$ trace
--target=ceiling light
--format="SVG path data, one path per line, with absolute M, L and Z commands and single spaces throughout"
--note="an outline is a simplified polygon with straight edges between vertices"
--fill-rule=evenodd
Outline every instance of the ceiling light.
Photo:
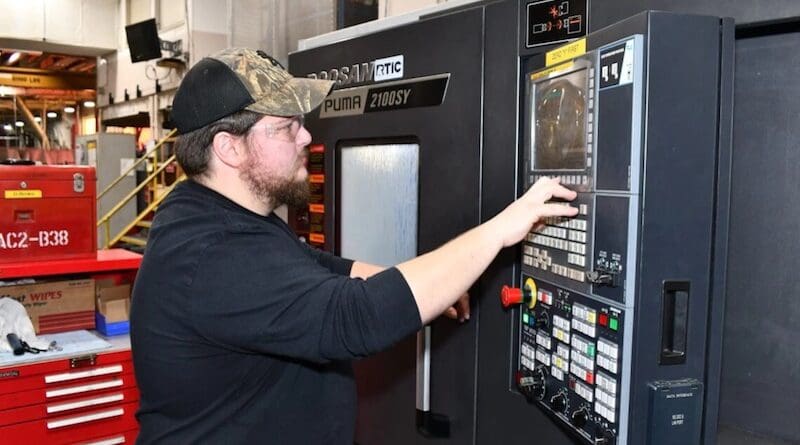
M 38 116 L 35 116 L 34 119 L 35 122 L 40 123 L 42 120 L 42 118 Z
M 96 102 L 88 100 L 83 103 L 84 107 L 90 108 L 94 108 L 96 104 L 94 103 Z
M 64 108 L 64 112 L 67 113 L 73 113 L 75 112 L 75 108 L 71 106 L 67 106 Z
M 55 118 L 57 117 L 57 113 L 50 111 L 51 112 L 47 112 L 46 116 L 49 118 Z
M 4 130 L 8 132 L 13 130 L 13 129 L 12 125 L 8 124 L 5 124 L 3 127 Z
M 15 127 L 22 127 L 24 126 L 24 122 L 22 121 L 16 121 L 15 125 L 17 126 Z

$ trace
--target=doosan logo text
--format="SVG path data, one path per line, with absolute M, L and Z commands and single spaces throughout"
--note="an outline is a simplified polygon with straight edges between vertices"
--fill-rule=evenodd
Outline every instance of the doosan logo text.
M 377 82 L 382 81 L 402 78 L 404 74 L 404 55 L 396 55 L 390 57 L 378 59 L 370 62 L 357 63 L 350 66 L 345 66 L 315 73 L 308 74 L 308 78 L 334 80 L 336 83 L 336 87 L 340 87 L 351 84 L 368 82 L 373 81 Z

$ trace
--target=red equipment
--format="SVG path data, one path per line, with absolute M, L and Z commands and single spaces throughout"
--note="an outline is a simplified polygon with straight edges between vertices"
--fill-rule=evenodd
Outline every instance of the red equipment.
M 77 166 L 0 165 L 0 263 L 83 258 L 95 258 L 97 249 L 96 219 L 96 177 L 94 167 Z

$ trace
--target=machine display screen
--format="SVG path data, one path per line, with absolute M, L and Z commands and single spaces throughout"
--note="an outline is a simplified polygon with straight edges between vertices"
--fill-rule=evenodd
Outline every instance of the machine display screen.
M 531 99 L 531 151 L 532 168 L 538 170 L 580 170 L 586 168 L 587 148 L 586 133 L 586 112 L 587 68 L 564 75 L 533 83 Z

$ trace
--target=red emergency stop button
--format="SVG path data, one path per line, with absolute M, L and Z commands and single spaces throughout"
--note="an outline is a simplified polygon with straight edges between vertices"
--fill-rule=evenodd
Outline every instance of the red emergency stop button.
M 511 287 L 504 285 L 501 291 L 501 302 L 505 309 L 512 305 L 519 304 L 523 302 L 523 294 L 522 289 L 518 288 Z

